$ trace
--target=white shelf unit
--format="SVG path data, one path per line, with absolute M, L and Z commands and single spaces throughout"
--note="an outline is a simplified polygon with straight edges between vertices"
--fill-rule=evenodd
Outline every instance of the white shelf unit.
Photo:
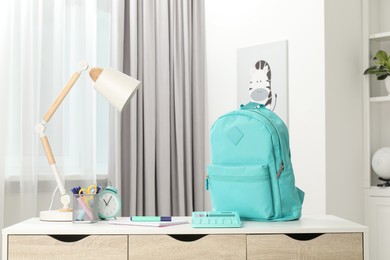
M 378 81 L 374 75 L 366 75 L 363 77 L 364 99 L 364 158 L 365 214 L 365 224 L 369 227 L 370 233 L 369 245 L 370 259 L 381 260 L 385 260 L 390 259 L 390 253 L 387 248 L 390 243 L 390 201 L 390 187 L 378 187 L 377 185 L 383 181 L 377 180 L 379 176 L 372 170 L 371 163 L 371 159 L 374 153 L 379 149 L 383 147 L 390 147 L 390 99 L 384 85 L 384 81 Z M 363 71 L 370 66 L 374 64 L 373 57 L 378 50 L 385 50 L 389 55 L 390 51 L 390 16 L 387 11 L 390 10 L 390 0 L 362 0 L 363 28 Z
M 390 147 L 390 95 L 388 95 L 384 85 L 384 81 L 378 81 L 374 75 L 366 75 L 363 80 L 364 94 L 364 116 L 365 140 L 364 144 L 365 156 L 365 161 L 364 165 L 365 169 L 364 183 L 366 190 L 376 186 L 382 182 L 378 180 L 378 177 L 372 169 L 371 164 L 372 155 L 379 149 L 383 147 Z M 385 10 L 390 10 L 390 1 L 386 0 L 363 0 L 362 4 L 363 14 L 363 70 L 374 64 L 373 57 L 378 50 L 384 50 L 390 54 L 390 17 Z
M 372 169 L 371 162 L 372 155 L 379 149 L 383 147 L 390 147 L 390 95 L 388 95 L 384 85 L 384 81 L 378 81 L 374 75 L 365 76 L 364 84 L 367 89 L 365 97 L 367 101 L 366 110 L 366 116 L 365 123 L 367 127 L 366 131 L 367 133 L 366 158 L 367 162 L 365 188 L 374 187 L 381 182 L 378 177 Z M 365 62 L 367 67 L 373 64 L 373 57 L 378 50 L 384 50 L 388 53 L 390 53 L 390 31 L 370 35 L 368 39 L 368 47 L 364 59 L 368 59 Z

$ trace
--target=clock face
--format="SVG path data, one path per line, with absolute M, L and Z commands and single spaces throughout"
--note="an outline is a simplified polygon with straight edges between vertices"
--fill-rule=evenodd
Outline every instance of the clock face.
M 104 191 L 99 194 L 99 216 L 103 218 L 111 218 L 116 216 L 119 212 L 121 206 L 120 203 L 118 196 L 114 193 L 109 191 Z

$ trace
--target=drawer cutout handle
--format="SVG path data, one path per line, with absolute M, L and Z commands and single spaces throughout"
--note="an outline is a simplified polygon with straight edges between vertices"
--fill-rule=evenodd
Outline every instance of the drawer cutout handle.
M 77 242 L 89 236 L 90 235 L 51 235 L 49 236 L 59 241 L 64 242 L 70 243 Z
M 168 235 L 171 237 L 182 242 L 191 242 L 196 241 L 206 236 L 206 234 L 196 234 L 190 235 L 182 234 L 184 235 L 179 234 L 181 235 Z
M 295 240 L 303 241 L 307 241 L 312 240 L 324 234 L 322 233 L 295 233 L 291 234 L 286 234 L 286 235 Z

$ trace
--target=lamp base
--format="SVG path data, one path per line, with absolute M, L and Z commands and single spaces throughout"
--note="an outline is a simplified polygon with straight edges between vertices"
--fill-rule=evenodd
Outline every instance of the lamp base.
M 72 221 L 73 212 L 71 211 L 70 211 L 50 210 L 48 211 L 41 211 L 40 214 L 40 219 L 41 221 L 58 222 L 68 222 Z

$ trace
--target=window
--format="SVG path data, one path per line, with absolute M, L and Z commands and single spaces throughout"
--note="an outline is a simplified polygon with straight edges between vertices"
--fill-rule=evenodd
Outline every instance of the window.
M 14 4 L 10 15 L 12 27 L 7 46 L 10 51 L 5 58 L 9 68 L 8 75 L 6 122 L 5 173 L 6 178 L 17 178 L 23 175 L 39 177 L 51 174 L 51 168 L 48 164 L 38 135 L 33 129 L 40 121 L 74 72 L 78 70 L 79 61 L 86 61 L 93 67 L 106 67 L 110 64 L 111 25 L 110 0 L 88 1 L 73 0 L 69 1 L 34 1 Z M 109 129 L 109 103 L 95 92 L 87 72 L 84 71 L 48 124 L 45 132 L 49 139 L 59 170 L 65 176 L 88 177 L 108 174 Z

